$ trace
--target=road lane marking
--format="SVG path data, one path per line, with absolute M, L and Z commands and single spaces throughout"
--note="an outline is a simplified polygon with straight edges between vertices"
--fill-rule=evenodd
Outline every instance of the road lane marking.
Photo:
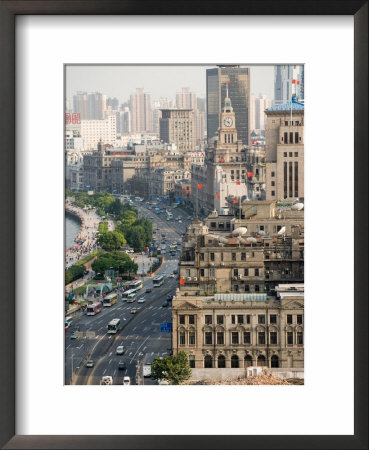
M 108 364 L 111 364 L 112 360 L 111 358 Z

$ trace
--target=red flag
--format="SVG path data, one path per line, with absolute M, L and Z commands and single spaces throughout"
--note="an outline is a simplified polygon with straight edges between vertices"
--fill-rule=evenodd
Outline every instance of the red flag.
M 297 85 L 301 84 L 300 83 L 300 81 L 297 81 Z
M 240 185 L 240 181 L 236 181 L 236 185 Z
M 219 199 L 220 198 L 220 194 L 218 193 L 216 193 L 216 198 Z
M 239 203 L 238 202 L 238 200 L 234 199 L 233 202 L 235 204 Z
M 252 141 L 252 145 L 254 145 L 254 143 L 256 142 Z
M 202 189 L 203 187 L 203 185 L 202 184 L 198 184 L 197 187 L 198 189 Z
M 180 278 L 180 282 L 179 280 L 180 285 L 184 285 L 185 284 L 185 280 L 182 278 Z
M 230 84 L 230 81 L 228 79 L 227 84 Z
M 221 162 L 224 163 L 225 161 L 224 157 L 223 159 L 222 157 Z
M 292 79 L 292 84 L 295 84 L 296 82 L 296 80 L 294 79 Z
M 253 177 L 253 173 L 251 172 L 247 172 L 247 174 L 248 178 L 249 178 Z

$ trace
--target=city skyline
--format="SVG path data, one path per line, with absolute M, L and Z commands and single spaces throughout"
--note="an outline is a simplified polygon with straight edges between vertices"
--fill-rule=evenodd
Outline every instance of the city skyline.
M 104 94 L 108 97 L 117 97 L 120 104 L 128 102 L 131 94 L 135 92 L 137 88 L 143 88 L 145 92 L 151 93 L 152 102 L 161 98 L 171 98 L 175 100 L 177 93 L 181 91 L 183 87 L 187 87 L 200 98 L 206 98 L 206 69 L 217 67 L 214 65 L 114 65 L 103 65 L 99 66 L 87 65 L 66 65 L 66 99 L 73 104 L 73 95 L 80 91 L 87 92 L 99 92 Z M 256 95 L 263 94 L 272 100 L 274 96 L 274 65 L 253 66 L 240 64 L 241 67 L 250 67 L 251 71 L 250 82 L 250 92 Z

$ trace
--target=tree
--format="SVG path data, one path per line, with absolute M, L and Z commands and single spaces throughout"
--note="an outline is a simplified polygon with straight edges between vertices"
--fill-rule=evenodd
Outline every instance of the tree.
M 153 379 L 163 379 L 168 380 L 171 384 L 178 385 L 182 382 L 190 378 L 191 374 L 191 369 L 190 367 L 187 353 L 184 351 L 180 351 L 177 355 L 173 355 L 160 358 L 155 358 L 152 364 L 151 370 Z
M 117 231 L 109 231 L 99 235 L 97 241 L 98 245 L 102 247 L 103 249 L 108 251 L 115 250 L 116 250 L 123 246 L 126 242 L 126 240 L 123 234 Z
M 136 252 L 139 251 L 143 251 L 145 248 L 146 241 L 145 240 L 145 235 L 144 228 L 141 226 L 132 226 L 132 227 L 128 229 L 126 234 L 127 240 L 131 246 Z

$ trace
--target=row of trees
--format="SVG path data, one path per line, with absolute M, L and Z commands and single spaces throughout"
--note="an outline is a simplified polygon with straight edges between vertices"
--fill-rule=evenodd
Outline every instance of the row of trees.
M 100 254 L 97 259 L 93 262 L 91 266 L 93 270 L 97 273 L 103 273 L 107 270 L 113 269 L 123 275 L 126 274 L 130 275 L 132 274 L 136 274 L 138 269 L 138 265 L 132 261 L 130 257 L 126 253 L 118 251 L 112 251 L 106 253 Z

